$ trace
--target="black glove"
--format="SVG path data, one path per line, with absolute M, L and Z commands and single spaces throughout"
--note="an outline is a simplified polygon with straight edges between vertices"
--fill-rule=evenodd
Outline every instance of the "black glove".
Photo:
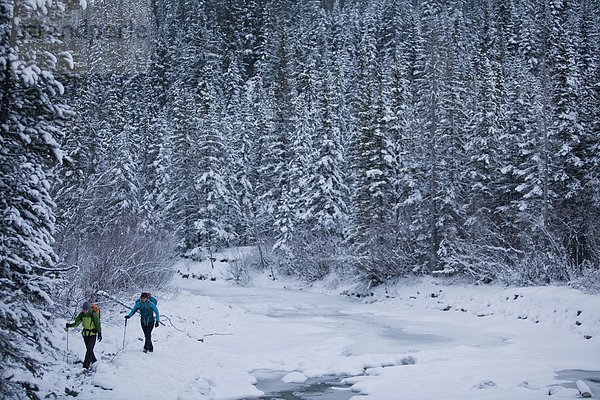
M 70 323 L 66 323 L 65 328 L 67 329 L 71 327 L 72 327 Z
M 97 338 L 98 342 L 101 342 L 102 340 L 102 334 L 100 333 L 98 333 Z
M 130 318 L 130 315 L 125 315 L 125 317 L 124 317 L 126 320 Z
M 157 322 L 159 321 L 155 322 L 155 327 L 156 329 L 159 325 L 159 322 Z

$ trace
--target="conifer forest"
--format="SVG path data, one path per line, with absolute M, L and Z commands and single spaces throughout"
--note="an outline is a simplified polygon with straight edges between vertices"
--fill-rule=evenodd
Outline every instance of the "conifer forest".
M 253 246 L 258 251 L 242 268 L 257 268 L 314 281 L 333 273 L 371 287 L 402 277 L 419 275 L 458 276 L 477 282 L 529 285 L 600 281 L 600 3 L 595 0 L 261 0 L 0 0 L 0 211 L 0 347 L 4 363 L 23 363 L 32 372 L 38 360 L 21 356 L 44 339 L 50 312 L 78 292 L 130 290 L 133 280 L 151 286 L 167 280 L 175 255 L 211 254 L 226 247 Z M 10 393 L 13 384 L 2 377 L 0 392 Z

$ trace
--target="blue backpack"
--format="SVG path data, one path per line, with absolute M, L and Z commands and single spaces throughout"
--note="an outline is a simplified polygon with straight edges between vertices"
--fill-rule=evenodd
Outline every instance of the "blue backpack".
M 157 305 L 157 299 L 150 294 L 152 293 L 147 292 L 143 292 L 142 295 L 145 294 L 146 294 L 150 301 L 155 305 Z M 138 299 L 137 301 L 141 301 L 140 302 L 142 301 Z

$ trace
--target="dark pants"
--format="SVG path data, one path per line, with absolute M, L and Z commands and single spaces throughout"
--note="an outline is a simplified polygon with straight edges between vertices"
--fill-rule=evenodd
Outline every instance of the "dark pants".
M 151 334 L 154 327 L 154 320 L 150 320 L 148 325 L 143 323 L 143 321 L 141 325 L 145 336 L 145 339 L 144 350 L 153 351 L 153 345 L 151 339 Z
M 86 352 L 83 364 L 83 367 L 87 369 L 89 368 L 91 364 L 95 363 L 97 360 L 94 353 L 94 348 L 96 341 L 96 335 L 93 335 L 89 336 L 83 336 L 84 341 L 86 348 Z

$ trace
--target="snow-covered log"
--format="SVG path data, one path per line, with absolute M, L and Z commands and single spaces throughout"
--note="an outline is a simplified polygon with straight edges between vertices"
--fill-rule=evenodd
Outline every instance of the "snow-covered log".
M 582 396 L 582 397 L 587 398 L 589 398 L 593 396 L 593 394 L 591 390 L 587 384 L 581 380 L 576 381 L 577 388 Z

